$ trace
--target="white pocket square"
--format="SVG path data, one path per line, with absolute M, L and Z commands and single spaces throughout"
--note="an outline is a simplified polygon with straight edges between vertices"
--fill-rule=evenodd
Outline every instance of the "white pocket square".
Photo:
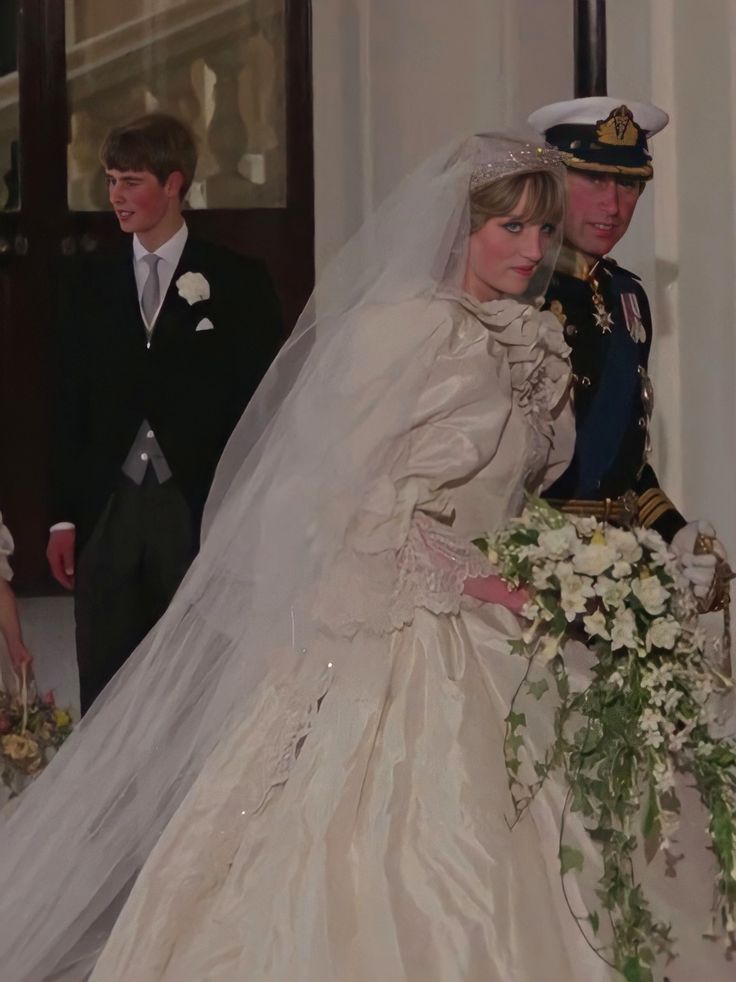
M 196 332 L 210 330 L 214 329 L 214 325 L 209 318 L 203 318 L 197 325 L 195 329 Z

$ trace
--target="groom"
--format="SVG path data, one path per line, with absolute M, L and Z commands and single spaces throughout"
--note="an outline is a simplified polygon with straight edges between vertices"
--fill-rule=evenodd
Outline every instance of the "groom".
M 563 247 L 546 298 L 546 306 L 559 318 L 571 348 L 576 422 L 576 446 L 570 467 L 545 494 L 561 509 L 580 514 L 592 514 L 625 525 L 633 522 L 656 530 L 669 542 L 703 607 L 716 610 L 725 597 L 725 587 L 715 578 L 716 556 L 725 559 L 725 551 L 707 522 L 687 522 L 661 488 L 649 460 L 653 392 L 647 369 L 653 326 L 647 296 L 637 276 L 617 264 L 608 254 L 626 233 L 639 200 L 653 172 L 647 139 L 668 125 L 668 115 L 655 106 L 596 96 L 547 105 L 533 113 L 527 122 L 551 144 L 567 153 L 567 197 Z
M 75 590 L 75 612 L 82 713 L 86 710 L 167 607 L 198 548 L 201 514 L 218 460 L 235 424 L 280 346 L 281 326 L 278 302 L 265 266 L 191 236 L 182 215 L 183 200 L 194 176 L 197 152 L 190 131 L 174 117 L 153 113 L 110 132 L 101 151 L 111 203 L 122 230 L 132 239 L 119 253 L 86 257 L 67 281 L 58 338 L 52 526 L 46 554 L 54 577 L 66 588 Z

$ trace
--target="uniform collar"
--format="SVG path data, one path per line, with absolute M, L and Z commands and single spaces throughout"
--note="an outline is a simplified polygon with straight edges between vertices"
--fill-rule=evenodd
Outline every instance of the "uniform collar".
M 605 258 L 600 259 L 593 263 L 580 251 L 563 243 L 555 267 L 556 272 L 584 281 L 588 281 L 594 269 L 597 273 L 608 271 Z

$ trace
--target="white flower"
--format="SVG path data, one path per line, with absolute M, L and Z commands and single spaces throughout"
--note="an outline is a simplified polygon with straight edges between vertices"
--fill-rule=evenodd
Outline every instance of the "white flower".
M 583 622 L 586 630 L 590 638 L 598 636 L 605 640 L 610 640 L 611 636 L 607 628 L 606 618 L 602 611 L 597 610 L 592 614 L 583 618 Z
M 595 532 L 599 530 L 599 524 L 598 520 L 590 516 L 571 516 L 571 522 L 578 531 L 581 536 L 588 537 L 592 536 Z
M 612 672 L 608 679 L 608 683 L 614 686 L 619 689 L 623 688 L 624 681 L 623 677 L 617 669 L 616 671 Z
M 620 648 L 626 648 L 632 650 L 637 650 L 638 646 L 638 640 L 636 634 L 636 623 L 633 611 L 627 608 L 620 608 L 616 613 L 611 633 L 612 650 L 616 650 Z
M 628 563 L 636 563 L 642 558 L 642 548 L 633 532 L 613 527 L 608 529 L 606 535 L 608 543 L 616 550 L 620 559 Z
M 680 632 L 680 627 L 676 620 L 670 617 L 658 617 L 651 625 L 647 633 L 646 640 L 646 647 L 649 652 L 654 647 L 669 650 L 673 649 Z
M 582 546 L 573 558 L 573 567 L 575 572 L 595 576 L 599 576 L 613 565 L 617 558 L 614 550 L 610 545 L 592 544 Z
M 639 719 L 639 725 L 643 735 L 645 745 L 657 748 L 662 745 L 664 738 L 660 730 L 660 726 L 663 721 L 661 714 L 657 713 L 650 708 L 646 708 Z
M 615 609 L 621 607 L 624 600 L 631 591 L 630 583 L 624 581 L 620 581 L 604 576 L 600 576 L 596 581 L 594 589 L 596 593 L 602 600 L 607 609 Z
M 675 788 L 675 778 L 673 770 L 668 760 L 665 762 L 658 760 L 654 763 L 653 769 L 653 773 L 656 789 L 659 794 L 665 794 L 671 791 Z
M 188 302 L 190 306 L 197 302 L 209 299 L 210 295 L 210 289 L 208 281 L 201 273 L 195 272 L 188 272 L 180 276 L 176 282 L 179 295 L 183 297 Z
M 667 551 L 666 545 L 660 534 L 652 529 L 648 529 L 637 525 L 633 531 L 633 533 L 641 545 L 648 549 L 649 551 L 654 552 Z
M 539 552 L 546 557 L 553 559 L 565 559 L 572 555 L 579 543 L 575 529 L 570 525 L 565 525 L 560 528 L 543 531 L 539 536 L 538 545 Z
M 560 585 L 560 602 L 568 621 L 572 622 L 578 614 L 586 612 L 586 601 L 596 595 L 589 579 L 575 575 L 570 564 L 560 563 L 557 568 L 557 574 Z
M 656 615 L 663 613 L 666 602 L 670 596 L 669 592 L 655 575 L 633 580 L 632 590 L 649 614 Z
M 631 564 L 622 560 L 618 560 L 614 564 L 611 571 L 612 576 L 617 579 L 627 579 L 631 576 L 632 572 Z
M 550 586 L 550 578 L 554 572 L 553 567 L 546 565 L 534 566 L 532 572 L 532 584 L 537 591 L 544 590 Z

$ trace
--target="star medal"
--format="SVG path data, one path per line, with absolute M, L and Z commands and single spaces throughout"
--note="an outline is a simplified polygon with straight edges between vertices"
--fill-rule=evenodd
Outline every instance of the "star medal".
M 632 339 L 635 343 L 644 343 L 646 340 L 646 334 L 636 294 L 632 293 L 622 293 L 621 299 L 625 322 L 630 335 Z
M 613 319 L 611 314 L 607 310 L 602 296 L 600 292 L 598 282 L 594 275 L 595 266 L 588 276 L 592 291 L 592 299 L 595 310 L 594 319 L 596 326 L 600 328 L 602 334 L 610 333 L 613 326 Z

